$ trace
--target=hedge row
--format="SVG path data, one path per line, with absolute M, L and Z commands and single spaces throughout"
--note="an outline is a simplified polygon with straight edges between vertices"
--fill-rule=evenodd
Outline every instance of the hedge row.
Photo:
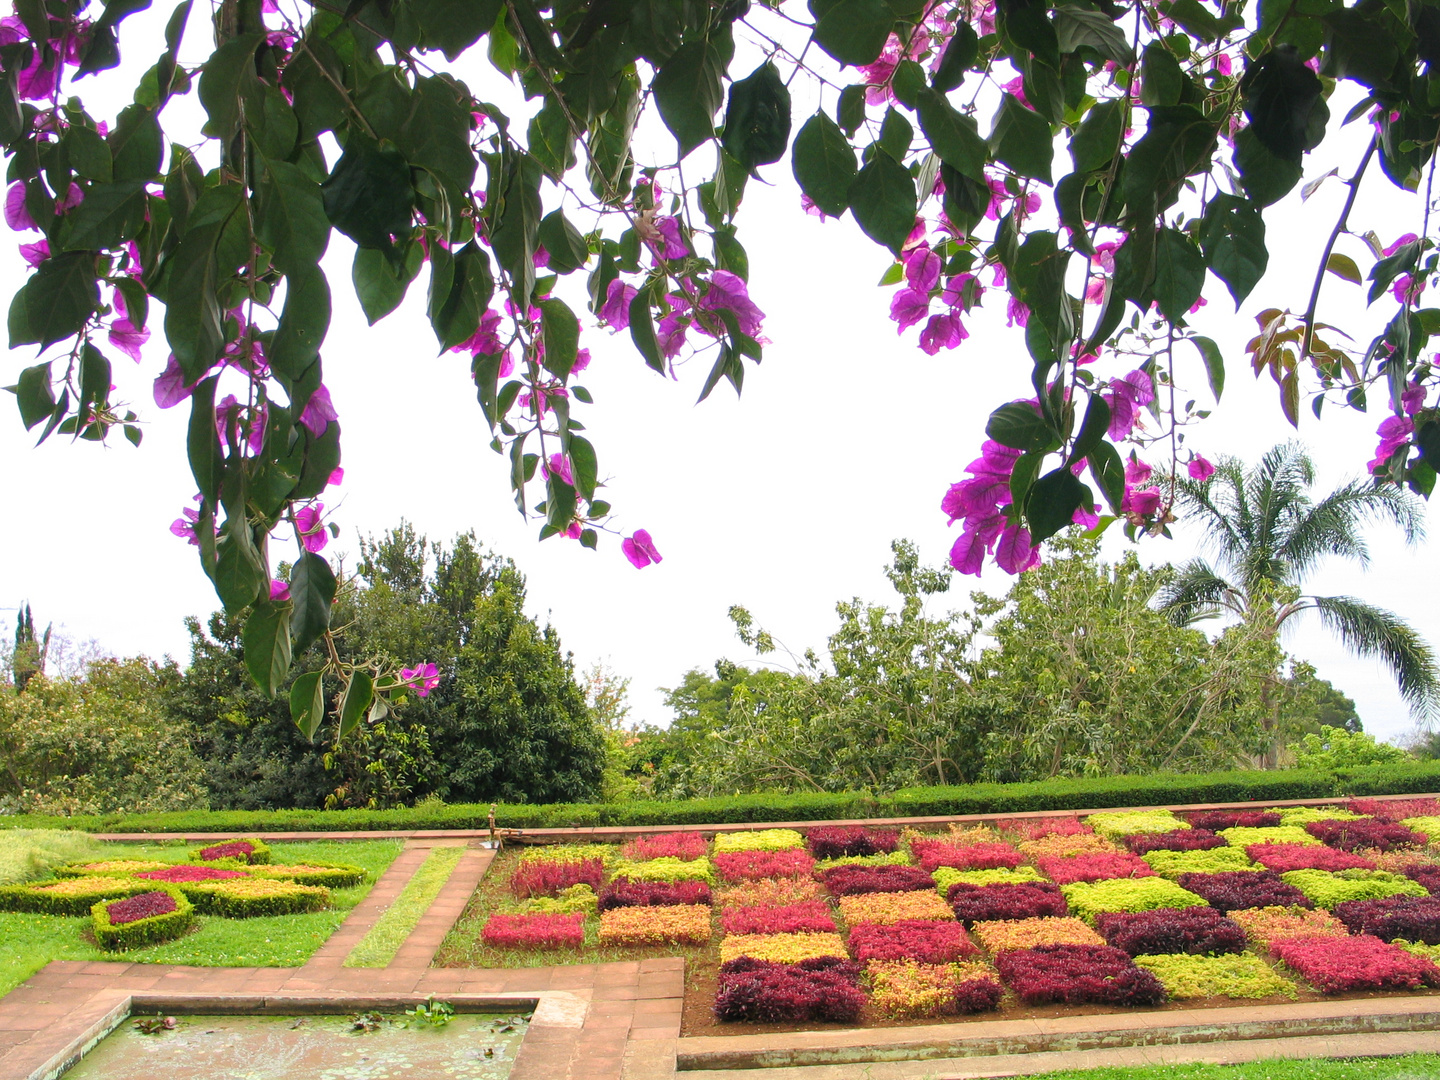
M 633 801 L 605 804 L 501 804 L 495 813 L 498 826 L 517 829 L 838 820 L 877 817 L 946 816 L 1171 804 L 1255 802 L 1440 791 L 1439 760 L 1333 771 L 1307 770 L 1243 771 L 1203 774 L 1123 776 L 1007 784 L 978 784 L 904 789 L 880 796 L 865 792 L 755 795 L 676 801 Z M 28 815 L 0 816 L 0 828 L 72 828 L 95 832 L 222 832 L 235 833 L 441 829 L 484 829 L 488 822 L 489 804 L 426 805 L 388 810 L 197 811 L 145 814 L 111 814 L 63 818 Z

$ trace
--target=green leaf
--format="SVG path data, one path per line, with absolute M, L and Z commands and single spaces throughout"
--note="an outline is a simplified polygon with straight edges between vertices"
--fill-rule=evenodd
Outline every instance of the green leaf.
M 538 242 L 550 254 L 548 268 L 559 274 L 568 274 L 584 266 L 590 254 L 585 238 L 565 216 L 562 210 L 556 209 L 540 221 L 537 237 Z
M 527 136 L 527 146 L 549 178 L 558 183 L 576 162 L 575 137 L 564 108 L 558 98 L 547 95 L 542 107 L 530 121 Z
M 223 473 L 222 452 L 215 424 L 214 398 L 218 376 L 210 376 L 196 385 L 190 396 L 191 406 L 187 437 L 187 457 L 199 492 L 212 506 L 218 499 Z
M 1241 82 L 1245 112 L 1251 123 L 1246 129 L 1256 144 L 1285 165 L 1293 167 L 1298 175 L 1303 152 L 1312 148 L 1323 138 L 1328 109 L 1322 97 L 1323 87 L 1320 78 L 1305 65 L 1305 58 L 1293 48 L 1271 48 L 1250 63 Z M 1237 164 L 1243 151 L 1237 139 Z M 1268 205 L 1269 200 L 1261 200 L 1251 192 L 1251 197 Z
M 542 208 L 539 190 L 542 174 L 538 163 L 529 154 L 510 156 L 503 177 L 502 200 L 497 203 L 495 212 L 501 215 L 497 222 L 492 219 L 490 232 L 493 250 L 500 266 L 509 275 L 514 286 L 514 303 L 529 305 L 534 286 L 534 256 Z
M 1075 439 L 1068 462 L 1072 463 L 1087 457 L 1091 452 L 1105 438 L 1111 419 L 1111 411 L 1109 406 L 1099 393 L 1091 393 L 1080 430 Z
M 1090 473 L 1115 514 L 1120 516 L 1125 486 L 1124 465 L 1116 448 L 1108 442 L 1101 442 L 1087 457 Z
M 1268 264 L 1268 251 L 1265 245 L 1265 226 L 1259 208 L 1247 200 L 1221 193 L 1215 196 L 1206 208 L 1200 231 L 1200 245 L 1211 270 L 1225 283 L 1235 301 L 1237 310 L 1264 274 Z
M 941 94 L 932 90 L 924 90 L 917 97 L 917 109 L 921 128 L 935 153 L 943 162 L 961 173 L 981 182 L 985 181 L 984 166 L 989 157 L 986 142 L 980 137 L 974 119 L 955 110 Z
M 588 440 L 579 435 L 572 435 L 569 440 L 569 453 L 576 489 L 587 501 L 593 500 L 597 484 L 598 474 L 598 462 L 593 446 Z
M 818 113 L 803 125 L 796 137 L 792 149 L 792 171 L 801 189 L 823 213 L 833 217 L 841 216 L 849 205 L 850 190 L 858 173 L 854 151 L 841 129 L 823 113 Z
M 297 677 L 292 685 L 290 693 L 290 707 L 292 719 L 306 739 L 312 743 L 324 719 L 325 709 L 322 672 L 308 672 Z
M 1218 345 L 1211 338 L 1199 335 L 1189 338 L 1200 353 L 1206 369 L 1207 379 L 1213 396 L 1218 404 L 1223 392 L 1225 376 L 1223 357 Z
M 1151 41 L 1144 49 L 1141 62 L 1141 102 L 1148 107 L 1180 105 L 1186 79 L 1174 54 L 1160 41 Z
M 56 406 L 51 380 L 51 364 L 47 362 L 22 370 L 17 384 L 13 389 L 16 394 L 22 421 L 26 429 L 30 430 L 52 415 Z
M 1371 14 L 1354 7 L 1330 12 L 1323 20 L 1327 27 L 1326 42 L 1320 74 L 1337 79 L 1345 79 L 1374 89 L 1393 89 L 1400 49 L 1393 28 L 1386 22 L 1393 23 L 1393 16 L 1382 6 Z
M 268 576 L 250 537 L 248 523 L 243 516 L 227 518 L 224 531 L 216 546 L 217 558 L 214 582 L 217 593 L 227 613 L 238 614 L 268 592 Z
M 12 348 L 22 344 L 37 343 L 44 349 L 81 331 L 99 304 L 99 292 L 95 269 L 95 254 L 87 251 L 75 251 L 54 256 L 44 261 L 16 297 L 15 305 L 22 305 L 23 320 L 18 326 L 13 304 L 10 331 L 10 344 Z
M 417 242 L 405 246 L 403 260 L 394 262 L 378 249 L 358 247 L 352 267 L 352 283 L 368 323 L 373 325 L 398 307 L 403 300 L 409 285 L 417 275 L 424 259 L 423 250 Z
M 148 8 L 152 0 L 108 0 L 102 15 L 91 27 L 81 51 L 79 68 L 75 77 L 91 74 L 117 66 L 120 62 L 115 27 L 128 16 Z
M 274 372 L 292 385 L 302 379 L 306 372 L 316 360 L 328 330 L 331 314 L 331 296 L 324 273 L 318 266 L 302 264 L 300 269 L 287 275 L 285 302 L 268 354 Z
M 649 367 L 663 375 L 667 372 L 665 362 L 659 347 L 647 292 L 641 289 L 632 300 L 629 307 L 629 330 L 633 342 Z
M 334 226 L 360 246 L 392 251 L 391 235 L 409 235 L 414 198 L 409 165 L 403 154 L 392 148 L 382 148 L 353 127 L 347 137 L 344 153 L 322 187 L 324 212 Z
M 832 3 L 827 0 L 810 0 L 808 7 L 817 20 L 812 33 L 814 43 L 842 65 L 869 65 L 880 56 L 895 21 L 895 12 L 882 0 L 842 0 Z
M 545 350 L 543 361 L 544 367 L 563 381 L 567 379 L 576 360 L 579 334 L 578 319 L 564 301 L 557 298 L 551 298 L 537 302 L 541 312 L 542 331 Z
M 1124 103 L 1118 99 L 1101 102 L 1092 107 L 1071 139 L 1070 151 L 1076 172 L 1085 173 L 1097 171 L 1109 165 L 1120 148 L 1124 125 Z
M 966 72 L 977 61 L 979 50 L 979 37 L 968 21 L 962 19 L 957 22 L 940 63 L 933 74 L 931 84 L 933 89 L 942 94 L 948 93 L 960 87 Z
M 270 162 L 279 162 L 289 158 L 294 152 L 299 132 L 299 123 L 296 113 L 280 90 L 267 84 L 262 87 L 260 96 L 261 108 L 248 107 L 245 116 L 246 128 L 252 135 L 256 147 L 262 156 Z
M 723 101 L 722 75 L 725 66 L 717 48 L 707 40 L 696 40 L 681 46 L 656 73 L 651 88 L 663 122 L 676 139 L 682 159 L 696 147 L 714 136 L 714 118 Z
M 1200 297 L 1205 277 L 1205 264 L 1201 254 L 1187 234 L 1170 228 L 1160 230 L 1156 251 L 1155 279 L 1153 289 L 1155 298 L 1163 315 L 1172 322 L 1180 321 Z
M 1326 262 L 1326 270 L 1340 278 L 1357 285 L 1362 284 L 1363 280 L 1360 270 L 1354 260 L 1341 253 L 1332 253 Z
M 427 48 L 441 50 L 449 61 L 454 62 L 462 53 L 473 45 L 490 29 L 502 7 L 501 0 L 409 0 L 409 10 L 420 31 L 422 45 Z
M 783 156 L 788 143 L 791 126 L 791 99 L 775 65 L 767 61 L 745 78 L 732 83 L 726 112 L 722 146 L 741 166 L 746 173 L 753 173 L 758 166 L 776 162 Z
M 1085 485 L 1073 474 L 1068 466 L 1061 466 L 1041 477 L 1031 486 L 1025 508 L 1025 515 L 1033 544 L 1041 543 L 1072 523 L 1074 515 L 1084 501 L 1087 491 Z
M 290 634 L 295 655 L 303 654 L 329 627 L 333 603 L 336 593 L 336 579 L 327 561 L 319 555 L 307 551 L 299 557 L 291 572 L 290 587 L 293 609 L 290 620 Z
M 239 120 L 241 91 L 247 75 L 250 82 L 255 82 L 254 61 L 256 50 L 264 39 L 264 33 L 250 32 L 234 36 L 220 45 L 205 63 L 198 85 L 198 96 L 209 118 L 202 130 L 204 134 L 228 143 L 235 131 Z
M 903 164 L 913 140 L 913 127 L 903 115 L 893 108 L 887 108 L 875 146 L 887 153 L 898 162 Z
M 216 294 L 217 277 L 216 246 L 224 223 L 211 223 L 195 228 L 192 217 L 192 227 L 172 254 L 167 265 L 166 278 L 168 286 L 164 324 L 166 338 L 188 381 L 197 378 L 212 367 L 218 358 L 223 344 L 222 312 Z
M 345 689 L 341 704 L 337 742 L 342 740 L 357 728 L 362 717 L 366 715 L 374 699 L 374 681 L 372 676 L 364 670 L 354 670 Z
M 866 86 L 862 84 L 852 84 L 843 89 L 837 102 L 836 121 L 848 136 L 853 137 L 855 133 L 864 122 L 866 113 Z
M 992 411 L 986 426 L 986 436 L 1004 446 L 1028 452 L 1045 450 L 1058 442 L 1056 435 L 1034 406 L 1022 403 L 1008 403 Z
M 1366 302 L 1372 304 L 1400 275 L 1409 273 L 1415 268 L 1421 249 L 1420 241 L 1412 241 L 1398 247 L 1393 254 L 1380 259 L 1372 266 L 1369 276 L 1372 282 Z
M 442 304 L 436 309 L 433 296 L 430 314 L 431 322 L 442 352 L 467 340 L 474 335 L 494 293 L 494 280 L 487 252 L 473 239 L 455 254 L 450 285 Z
M 1065 5 L 1055 7 L 1055 26 L 1059 51 L 1063 54 L 1071 53 L 1083 46 L 1089 46 L 1100 56 L 1121 67 L 1127 67 L 1133 62 L 1133 53 L 1125 32 L 1104 12 L 1076 6 Z
M 273 697 L 287 675 L 291 659 L 291 644 L 287 606 L 265 600 L 255 605 L 245 622 L 242 638 L 246 668 L 264 695 Z
M 1022 105 L 1013 95 L 1007 93 L 1002 96 L 1002 104 L 996 115 L 989 143 L 995 158 L 1008 166 L 1021 176 L 1038 179 L 1050 185 L 1053 148 L 1051 128 L 1044 118 Z
M 94 129 L 75 122 L 66 131 L 62 140 L 71 167 L 81 176 L 100 184 L 111 183 L 113 173 L 111 153 L 103 137 Z M 94 189 L 87 193 L 87 200 L 93 197 Z
M 915 108 L 918 97 L 921 91 L 928 88 L 924 68 L 914 60 L 902 60 L 891 77 L 890 87 L 895 99 L 907 108 Z
M 917 207 L 917 195 L 913 178 L 907 170 L 887 154 L 879 153 L 858 173 L 849 190 L 848 201 L 855 219 L 867 236 L 898 254 L 914 225 Z
M 331 224 L 326 214 L 325 198 L 320 187 L 297 166 L 283 161 L 271 161 L 266 164 L 264 175 L 259 184 L 256 234 L 261 243 L 272 250 L 272 264 L 285 275 L 317 264 L 327 248 Z
M 121 110 L 114 128 L 106 140 L 112 156 L 112 177 L 114 181 L 141 180 L 153 180 L 158 172 L 163 154 L 163 134 L 153 111 L 138 105 L 133 105 Z

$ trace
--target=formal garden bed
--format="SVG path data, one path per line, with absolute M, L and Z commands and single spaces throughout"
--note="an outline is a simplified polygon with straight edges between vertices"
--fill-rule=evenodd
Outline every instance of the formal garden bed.
M 96 842 L 79 836 L 59 839 L 13 833 L 6 837 L 11 881 L 0 886 L 0 994 L 4 994 L 52 960 L 114 960 L 202 966 L 297 966 L 303 964 L 369 891 L 403 846 L 395 840 L 344 842 L 322 840 L 271 844 L 244 839 L 198 848 L 179 842 L 145 844 Z M 64 851 L 69 861 L 57 861 L 56 851 Z M 15 854 L 29 840 L 31 850 Z
M 942 1018 L 1017 1018 L 1137 1009 L 1172 1009 L 1435 991 L 1440 983 L 1440 821 L 1440 802 L 1428 798 L 1385 803 L 1360 799 L 1345 805 L 1183 813 L 1151 810 L 998 822 L 927 830 L 842 826 L 721 833 L 709 841 L 696 831 L 648 835 L 625 843 L 506 847 L 436 956 L 438 967 L 527 967 L 679 955 L 686 958 L 685 1036 L 923 1023 Z

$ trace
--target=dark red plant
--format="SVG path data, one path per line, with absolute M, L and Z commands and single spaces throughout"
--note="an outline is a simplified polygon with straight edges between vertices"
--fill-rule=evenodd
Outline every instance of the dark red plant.
M 604 877 L 604 864 L 601 858 L 563 862 L 537 861 L 522 862 L 511 877 L 510 886 L 513 895 L 518 899 L 557 896 L 562 890 L 578 884 L 587 884 L 599 891 Z
M 1250 858 L 1276 873 L 1283 873 L 1299 869 L 1316 869 L 1328 871 L 1336 871 L 1348 869 L 1375 869 L 1375 863 L 1368 859 L 1343 851 L 1320 845 L 1294 844 L 1255 844 L 1247 847 L 1246 851 Z
M 1307 832 L 1328 845 L 1346 851 L 1361 849 L 1375 849 L 1386 851 L 1422 846 L 1427 840 L 1427 836 L 1397 823 L 1362 819 L 1358 820 L 1328 820 L 1308 823 L 1305 827 Z
M 1193 828 L 1208 830 L 1214 832 L 1233 827 L 1273 827 L 1281 825 L 1282 819 L 1278 813 L 1254 811 L 1230 810 L 1195 811 L 1188 815 L 1187 819 Z
M 1047 882 L 1005 884 L 981 886 L 964 883 L 954 883 L 948 891 L 947 897 L 959 921 L 967 926 L 978 921 L 1010 920 L 1052 916 L 1066 916 L 1069 912 L 1067 903 L 1058 886 Z
M 808 932 L 835 932 L 836 926 L 830 907 L 822 900 L 812 900 L 784 906 L 737 908 L 725 911 L 722 916 L 721 925 L 724 933 L 730 935 L 773 934 Z
M 807 852 L 796 848 L 777 851 L 752 851 L 719 853 L 713 857 L 713 861 L 722 878 L 728 882 L 752 881 L 775 877 L 807 877 L 814 872 L 815 859 Z
M 582 913 L 568 914 L 521 914 L 517 915 L 495 914 L 489 917 L 480 935 L 485 944 L 501 948 L 544 948 L 582 945 L 584 938 Z
M 621 857 L 636 862 L 665 857 L 673 857 L 687 862 L 706 855 L 707 843 L 699 832 L 687 831 L 643 836 L 629 842 L 621 848 Z
M 1347 808 L 1354 813 L 1369 815 L 1380 821 L 1396 822 L 1415 817 L 1440 816 L 1440 800 L 1432 798 L 1417 798 L 1413 799 L 1353 799 L 1347 804 Z
M 166 869 L 140 872 L 134 876 L 143 879 L 172 883 L 241 878 L 249 877 L 247 873 L 238 870 L 187 865 L 177 865 Z
M 1131 956 L 1177 954 L 1183 953 L 1201 955 L 1243 952 L 1247 943 L 1245 933 L 1239 925 L 1210 907 L 1196 906 L 1184 909 L 1161 909 L 1136 913 L 1101 913 L 1096 920 L 1096 928 L 1111 946 L 1121 949 Z
M 1010 845 L 1005 843 L 985 843 L 960 845 L 937 840 L 922 841 L 911 841 L 911 852 L 918 858 L 921 868 L 929 872 L 943 866 L 966 870 L 994 869 L 999 868 L 1012 869 L 1024 862 L 1024 857 Z
M 864 856 L 894 852 L 899 844 L 899 830 L 887 829 L 872 829 L 860 826 L 825 826 L 808 830 L 806 837 L 807 846 L 816 859 Z
M 963 1014 L 990 1011 L 997 1009 L 1003 995 L 1003 989 L 999 983 L 992 979 L 973 979 L 958 984 L 955 993 L 956 1012 Z
M 1226 846 L 1226 841 L 1208 829 L 1193 828 L 1189 829 L 1178 829 L 1163 833 L 1137 834 L 1123 837 L 1123 841 L 1133 854 L 1142 855 L 1156 850 L 1179 851 L 1205 850 Z
M 917 867 L 903 866 L 870 866 L 861 865 L 835 867 L 822 873 L 821 878 L 828 890 L 835 896 L 855 895 L 859 894 L 916 891 L 935 888 L 935 882 L 929 873 Z
M 1407 989 L 1440 985 L 1440 972 L 1432 962 L 1367 934 L 1346 937 L 1308 936 L 1281 939 L 1273 944 L 1270 951 L 1277 958 L 1297 971 L 1318 990 L 1327 994 L 1361 991 Z
M 781 964 L 741 958 L 721 965 L 714 1012 L 720 1022 L 776 1023 L 796 1021 L 854 1023 L 865 1006 L 866 996 L 858 985 L 859 967 L 854 961 L 826 958 L 791 964 Z
M 630 906 L 669 906 L 711 904 L 711 890 L 709 885 L 701 881 L 656 882 L 617 880 L 600 892 L 598 906 L 601 911 Z
M 1403 875 L 1416 881 L 1422 885 L 1433 895 L 1440 895 L 1440 865 L 1425 863 L 1412 863 L 1403 867 L 1400 871 Z
M 1282 880 L 1279 875 L 1271 871 L 1227 871 L 1215 873 L 1187 873 L 1179 875 L 1178 884 L 1199 896 L 1222 913 L 1256 907 L 1275 906 L 1298 906 L 1310 908 L 1314 905 L 1300 890 Z
M 1341 902 L 1332 909 L 1332 914 L 1347 926 L 1352 934 L 1371 934 L 1385 941 L 1400 939 L 1432 945 L 1440 944 L 1440 898 L 1432 896 L 1420 898 L 1414 897 L 1395 896 L 1386 898 L 1358 900 Z
M 1129 955 L 1115 947 L 1090 945 L 1044 945 L 1035 948 L 1002 952 L 994 961 L 1001 975 L 1024 1003 L 1032 1005 L 1048 1003 L 1128 1005 L 1157 1005 L 1165 999 L 1165 990 L 1154 974 L 1137 966 Z
M 959 923 L 927 920 L 904 920 L 890 925 L 861 923 L 850 928 L 848 943 L 851 952 L 857 961 L 878 960 L 910 960 L 926 964 L 940 964 L 949 963 L 975 954 L 978 950 Z
M 252 842 L 245 840 L 236 840 L 201 849 L 198 857 L 203 861 L 211 861 L 226 858 L 242 858 L 247 857 L 254 852 L 255 848 Z
M 1059 885 L 1119 878 L 1140 878 L 1156 876 L 1150 866 L 1137 856 L 1129 853 L 1087 853 L 1068 857 L 1042 856 L 1035 861 L 1039 870 Z
M 116 901 L 107 905 L 106 912 L 112 926 L 117 926 L 176 911 L 178 906 L 175 898 L 166 892 L 155 891 Z

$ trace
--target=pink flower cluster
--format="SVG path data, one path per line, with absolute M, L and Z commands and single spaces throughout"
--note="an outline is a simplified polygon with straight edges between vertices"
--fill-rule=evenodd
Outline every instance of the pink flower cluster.
M 714 856 L 713 861 L 723 880 L 727 882 L 754 881 L 768 878 L 787 877 L 807 877 L 814 871 L 815 859 L 800 848 L 775 851 L 759 851 L 723 852 Z
M 1026 1005 L 1051 1003 L 1155 1006 L 1165 999 L 1164 988 L 1154 974 L 1135 965 L 1131 957 L 1122 950 L 1108 946 L 1055 944 L 1005 951 L 996 957 L 995 964 L 1004 979 Z
M 625 844 L 621 849 L 621 857 L 627 861 L 640 862 L 669 856 L 688 862 L 705 855 L 707 848 L 706 841 L 699 832 L 688 832 L 665 833 L 640 837 Z
M 402 668 L 400 672 L 401 681 L 406 685 L 413 688 L 418 697 L 423 698 L 439 685 L 440 680 L 437 665 L 427 661 L 414 668 Z
M 185 865 L 178 865 L 161 870 L 145 871 L 134 875 L 142 879 L 173 883 L 244 878 L 250 876 L 242 871 L 230 869 Z
M 1133 956 L 1142 955 L 1191 954 L 1204 955 L 1242 952 L 1248 943 L 1244 931 L 1239 925 L 1211 907 L 1195 907 L 1181 909 L 1160 909 L 1135 913 L 1101 913 L 1096 920 L 1096 927 L 1109 944 Z
M 929 873 L 917 867 L 888 865 L 882 866 L 850 865 L 836 867 L 823 871 L 821 877 L 826 888 L 836 897 L 877 893 L 894 893 L 935 889 L 935 881 Z
M 1010 477 L 1022 452 L 988 439 L 982 446 L 981 456 L 965 467 L 969 477 L 952 485 L 942 500 L 941 508 L 953 524 L 961 521 L 962 529 L 950 552 L 950 563 L 958 572 L 980 576 L 985 560 L 993 553 L 998 565 L 1007 573 L 1018 574 L 1039 565 L 1040 554 L 1033 546 L 1028 530 L 1002 512 L 1011 502 Z
M 763 935 L 787 933 L 833 933 L 836 929 L 834 917 L 825 901 L 813 900 L 782 906 L 770 906 L 735 908 L 725 911 L 721 918 L 721 930 L 728 935 Z
M 911 852 L 918 858 L 921 868 L 928 872 L 943 866 L 966 870 L 993 869 L 999 868 L 1012 869 L 1024 861 L 1023 856 L 1010 845 L 1002 842 L 965 845 L 952 844 L 939 841 L 917 841 L 911 843 Z
M 578 884 L 587 884 L 596 890 L 600 889 L 604 874 L 604 864 L 601 858 L 562 862 L 540 861 L 522 862 L 511 877 L 510 884 L 513 895 L 518 899 L 547 896 L 557 896 L 560 891 Z
M 492 914 L 480 933 L 484 943 L 497 948 L 546 948 L 577 947 L 583 944 L 584 937 L 582 913 L 568 914 Z
M 899 831 L 892 829 L 874 829 L 858 826 L 825 826 L 808 830 L 806 836 L 807 846 L 816 859 L 827 859 L 845 857 L 860 857 L 895 852 L 899 842 Z
M 178 909 L 176 901 L 170 894 L 159 890 L 112 902 L 106 908 L 106 914 L 112 926 L 122 925 L 173 912 Z
M 1297 971 L 1318 990 L 1328 994 L 1380 990 L 1414 989 L 1440 985 L 1440 974 L 1433 962 L 1366 934 L 1345 937 L 1311 936 L 1286 938 L 1272 943 L 1271 954 Z
M 1058 886 L 1048 882 L 1020 883 L 1005 883 L 981 886 L 960 882 L 950 886 L 947 897 L 958 921 L 968 926 L 975 922 L 1029 919 L 1049 916 L 1062 917 L 1069 915 L 1068 905 Z
M 601 911 L 630 906 L 691 906 L 711 903 L 711 891 L 709 885 L 702 881 L 652 882 L 620 880 L 612 883 L 600 893 L 598 907 Z
M 1139 878 L 1155 876 L 1150 866 L 1137 856 L 1129 853 L 1089 853 L 1065 857 L 1043 856 L 1036 859 L 1037 868 L 1058 885 L 1122 878 Z
M 248 858 L 255 850 L 254 844 L 247 840 L 236 840 L 227 842 L 202 849 L 199 853 L 199 858 L 203 861 L 211 861 L 226 858 Z
M 848 946 L 856 961 L 881 960 L 911 960 L 926 964 L 946 964 L 974 955 L 978 950 L 959 923 L 934 920 L 904 920 L 890 924 L 860 923 L 850 928 Z
M 1314 869 L 1328 871 L 1355 869 L 1372 870 L 1376 868 L 1374 861 L 1350 853 L 1321 845 L 1305 844 L 1256 844 L 1246 847 L 1246 853 L 1252 860 L 1279 874 L 1300 869 Z
M 1440 816 L 1440 799 L 1428 798 L 1414 798 L 1412 799 L 1352 799 L 1346 806 L 1351 812 L 1370 816 L 1380 821 L 1399 822 L 1412 817 Z

